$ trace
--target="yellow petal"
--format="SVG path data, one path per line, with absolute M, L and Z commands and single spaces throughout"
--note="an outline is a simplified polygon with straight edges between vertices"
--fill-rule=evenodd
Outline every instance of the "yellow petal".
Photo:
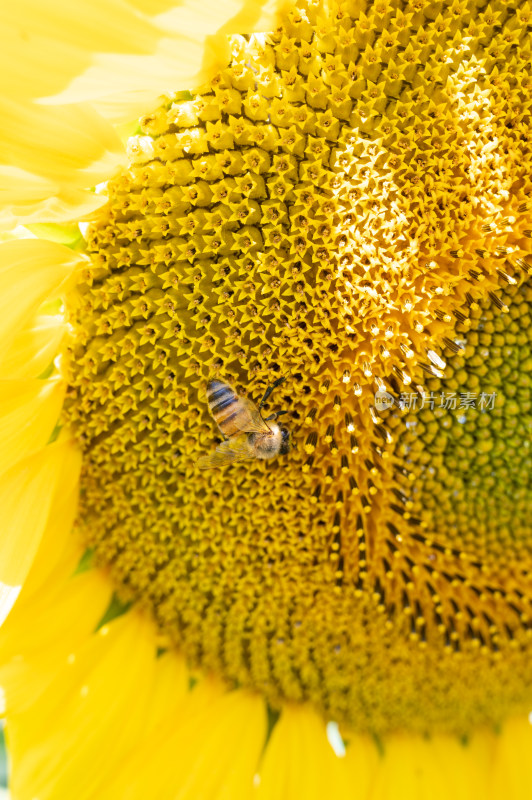
M 36 674 L 43 670 L 43 663 L 63 661 L 68 653 L 92 632 L 109 602 L 112 589 L 104 570 L 89 570 L 77 575 L 76 568 L 84 549 L 83 543 L 77 534 L 73 534 L 72 527 L 77 508 L 79 476 L 81 467 L 81 456 L 76 447 L 69 445 L 62 480 L 52 496 L 49 517 L 32 564 L 15 606 L 3 626 L 0 638 L 0 664 L 6 664 L 13 659 L 15 676 L 17 672 L 16 666 L 21 658 L 34 665 Z
M 155 644 L 152 622 L 135 613 L 128 613 L 103 628 L 70 653 L 63 663 L 57 665 L 53 679 L 25 710 L 9 712 L 9 690 L 7 696 L 7 727 L 13 771 L 12 791 L 15 797 L 38 797 L 42 800 L 72 797 L 81 800 L 100 796 L 100 784 L 107 782 L 125 754 L 129 752 L 141 733 L 153 687 Z
M 381 758 L 374 739 L 366 735 L 355 734 L 349 737 L 346 749 L 345 762 L 345 767 L 347 774 L 347 782 L 350 787 L 356 786 L 356 797 L 365 798 L 370 796 L 370 790 L 374 783 L 376 773 L 381 764 Z
M 265 714 L 264 703 L 260 697 L 247 691 L 228 692 L 224 686 L 208 678 L 199 684 L 187 696 L 176 713 L 171 710 L 162 724 L 141 740 L 138 747 L 102 794 L 100 800 L 142 800 L 147 797 L 171 798 L 175 800 L 245 800 L 250 794 L 265 733 Z
M 44 4 L 36 0 L 23 0 L 2 11 L 0 69 L 11 76 L 5 91 L 15 98 L 46 98 L 53 103 L 72 103 L 96 100 L 121 93 L 144 91 L 144 111 L 162 91 L 195 86 L 211 77 L 214 69 L 225 64 L 228 53 L 225 40 L 228 34 L 271 30 L 276 26 L 280 12 L 290 3 L 278 0 L 204 0 L 201 4 L 193 0 L 148 2 L 115 0 L 80 0 L 73 6 L 61 0 Z M 206 58 L 205 43 L 211 48 Z
M 168 42 L 162 41 L 158 44 L 159 50 L 168 48 L 169 54 L 162 52 L 156 55 L 130 56 L 113 53 L 94 55 L 90 66 L 80 75 L 74 78 L 66 89 L 54 96 L 42 100 L 43 107 L 74 103 L 94 103 L 102 114 L 106 114 L 115 122 L 124 122 L 150 111 L 159 104 L 159 98 L 177 87 L 187 87 L 197 85 L 200 81 L 193 65 L 202 59 L 204 51 L 203 37 L 199 43 L 180 41 L 179 47 L 183 52 L 183 61 L 174 61 L 176 44 L 172 39 Z M 103 103 L 109 97 L 113 103 Z M 210 76 L 215 71 L 211 68 Z M 116 104 L 116 109 L 111 108 Z
M 446 800 L 450 797 L 449 789 L 444 770 L 435 757 L 429 743 L 419 737 L 407 736 L 395 736 L 385 740 L 385 750 L 374 787 L 373 797 L 377 800 L 388 798 L 423 800 L 429 797 L 433 800 Z
M 156 659 L 153 693 L 150 699 L 149 710 L 144 721 L 143 736 L 149 738 L 157 731 L 162 722 L 170 718 L 178 719 L 178 709 L 188 694 L 189 688 L 189 673 L 186 667 L 184 659 L 171 649 Z
M 124 156 L 123 146 L 110 124 L 88 106 L 79 105 L 56 107 L 39 106 L 33 103 L 22 103 L 2 97 L 0 104 L 3 122 L 0 132 L 0 156 L 3 164 L 21 168 L 40 177 L 55 181 L 58 185 L 70 188 L 87 188 L 113 175 Z
M 55 181 L 31 173 L 18 167 L 0 165 L 0 230 L 8 230 L 19 224 L 28 225 L 38 222 L 61 222 L 80 219 L 86 220 L 108 201 L 104 195 L 81 189 L 64 187 Z
M 489 779 L 490 769 L 493 759 L 494 743 L 494 733 L 490 730 L 482 729 L 476 731 L 471 737 L 463 740 L 451 735 L 435 735 L 430 739 L 431 749 L 434 753 L 434 757 L 445 771 L 447 782 L 449 790 L 447 794 L 455 800 L 469 800 L 473 797 L 484 798 L 489 796 Z
M 266 719 L 263 698 L 246 691 L 236 691 L 224 694 L 202 717 L 195 718 L 190 714 L 192 736 L 188 737 L 186 726 L 181 729 L 174 742 L 183 752 L 185 759 L 182 770 L 177 771 L 176 796 L 180 800 L 194 800 L 202 796 L 214 800 L 231 800 L 236 797 L 243 799 L 250 794 L 261 750 L 264 743 L 266 730 Z
M 9 348 L 4 352 L 0 352 L 0 378 L 27 378 L 40 376 L 49 366 L 58 352 L 60 344 L 66 331 L 66 324 L 62 315 L 46 315 L 42 314 L 33 318 L 27 326 L 18 331 L 13 339 Z
M 3 659 L 0 655 L 0 662 L 6 662 L 11 648 L 11 656 L 20 647 L 23 639 L 24 617 L 26 613 L 30 640 L 34 646 L 37 637 L 35 628 L 36 614 L 41 613 L 46 603 L 42 601 L 53 591 L 64 601 L 63 583 L 71 577 L 80 559 L 83 545 L 72 533 L 72 527 L 77 508 L 79 488 L 79 475 L 81 468 L 81 455 L 76 448 L 72 448 L 67 470 L 59 487 L 53 495 L 48 520 L 33 562 L 19 597 L 16 609 L 7 624 L 3 626 L 0 641 Z M 2 584 L 0 598 L 0 625 L 6 619 L 19 592 L 20 587 L 10 587 Z M 48 626 L 44 625 L 38 629 L 43 633 Z M 36 595 L 42 587 L 44 593 Z M 55 620 L 53 614 L 50 619 Z
M 110 601 L 112 588 L 108 579 L 101 570 L 90 570 L 78 575 L 71 574 L 56 584 L 47 586 L 30 602 L 19 597 L 3 626 L 0 641 L 0 684 L 5 693 L 6 714 L 22 712 L 31 707 L 35 701 L 47 688 L 59 670 L 63 668 L 71 654 L 93 636 L 96 627 Z
M 383 754 L 376 772 L 371 795 L 372 800 L 438 800 L 469 800 L 474 797 L 487 798 L 487 777 L 490 761 L 489 756 L 492 740 L 483 732 L 478 732 L 471 742 L 463 743 L 455 736 L 439 735 L 427 739 L 414 735 L 391 735 L 383 741 Z
M 120 123 L 153 109 L 164 93 L 198 85 L 227 63 L 229 52 L 227 34 L 271 28 L 286 0 L 246 0 L 191 2 L 128 3 L 123 0 L 81 0 L 73 6 L 61 0 L 44 4 L 36 0 L 23 0 L 15 4 L 4 4 L 1 13 L 0 36 L 0 72 L 9 76 L 0 104 L 3 123 L 0 133 L 0 173 L 9 173 L 1 191 L 3 201 L 0 216 L 0 228 L 7 229 L 17 223 L 55 222 L 86 218 L 102 205 L 102 199 L 83 191 L 112 176 L 124 158 L 124 151 L 116 132 L 96 109 L 77 103 L 99 103 L 98 109 Z M 23 179 L 15 183 L 13 179 L 17 171 Z
M 58 294 L 72 275 L 75 268 L 84 262 L 82 258 L 67 248 L 50 242 L 33 239 L 7 241 L 0 245 L 0 340 L 3 353 L 7 350 L 11 340 L 35 313 L 39 306 L 53 293 Z
M 500 734 L 496 736 L 495 751 L 493 762 L 493 772 L 490 782 L 491 791 L 490 800 L 498 800 L 502 797 L 506 800 L 529 800 L 532 796 L 532 770 L 531 765 L 532 743 L 532 724 L 524 713 L 521 717 L 509 720 L 504 723 Z
M 70 442 L 61 443 L 57 442 L 40 450 L 20 461 L 3 474 L 0 484 L 0 507 L 2 511 L 2 531 L 0 543 L 0 580 L 8 585 L 15 586 L 23 582 L 29 570 L 47 523 L 54 492 L 67 477 L 78 457 L 77 452 Z
M 0 475 L 27 455 L 44 447 L 48 441 L 57 422 L 60 413 L 66 386 L 62 380 L 56 378 L 45 381 L 36 379 L 18 380 L 0 380 Z
M 54 590 L 61 598 L 65 591 L 62 583 L 69 580 L 74 573 L 85 549 L 85 545 L 73 527 L 77 509 L 79 493 L 79 480 L 82 460 L 80 450 L 71 442 L 57 444 L 65 449 L 64 467 L 55 491 L 51 493 L 50 513 L 28 575 L 25 580 L 15 609 L 16 613 L 23 613 L 27 606 L 33 614 L 33 604 L 39 606 L 41 589 L 46 594 Z
M 159 4 L 158 12 L 154 18 L 157 25 L 165 31 L 187 35 L 190 39 L 202 33 L 209 35 L 220 33 L 227 35 L 238 33 L 267 32 L 275 29 L 281 16 L 294 4 L 288 0 L 224 0 L 216 2 L 209 0 L 200 6 L 193 0 L 185 0 L 179 4 L 169 1 Z M 151 0 L 131 0 L 132 4 L 146 12 L 154 8 Z
M 2 7 L 2 27 L 0 65 L 11 77 L 7 91 L 14 97 L 40 97 L 61 91 L 73 77 L 80 74 L 90 66 L 94 53 L 117 53 L 127 56 L 151 54 L 155 50 L 163 32 L 150 19 L 148 14 L 139 13 L 132 4 L 118 0 L 80 0 L 74 5 L 61 0 L 52 0 L 44 5 L 38 0 L 20 0 L 22 2 Z M 107 85 L 100 86 L 100 92 L 107 93 L 113 84 L 113 74 L 106 75 Z M 130 88 L 135 88 L 136 72 L 132 72 Z M 158 9 L 168 7 L 169 3 L 157 3 Z M 141 72 L 141 61 L 137 69 Z M 47 64 L 46 72 L 41 68 Z
M 77 218 L 86 218 L 102 205 L 103 198 L 85 190 L 114 175 L 124 156 L 123 146 L 117 134 L 109 123 L 92 108 L 77 105 L 51 108 L 29 102 L 23 103 L 4 97 L 0 99 L 0 111 L 4 123 L 0 131 L 0 170 L 7 179 L 1 191 L 3 208 L 0 218 L 0 225 L 4 228 L 16 220 L 25 223 L 62 221 Z M 21 183 L 17 182 L 17 177 L 22 177 Z
M 60 484 L 52 495 L 49 518 L 34 559 L 17 601 L 2 628 L 0 639 L 0 682 L 5 690 L 7 710 L 15 709 L 19 711 L 31 706 L 52 680 L 59 666 L 63 666 L 68 656 L 91 635 L 109 603 L 112 589 L 105 572 L 93 569 L 76 575 L 75 569 L 83 551 L 83 544 L 77 535 L 72 535 L 72 524 L 77 508 L 78 485 L 81 461 L 77 448 L 69 445 Z
M 335 755 L 327 739 L 325 723 L 317 713 L 305 706 L 287 706 L 282 712 L 268 743 L 259 772 L 260 780 L 256 792 L 256 800 L 290 800 L 299 797 L 309 800 L 320 800 L 324 797 L 347 797 L 354 791 L 354 787 L 348 783 L 349 775 L 345 760 Z

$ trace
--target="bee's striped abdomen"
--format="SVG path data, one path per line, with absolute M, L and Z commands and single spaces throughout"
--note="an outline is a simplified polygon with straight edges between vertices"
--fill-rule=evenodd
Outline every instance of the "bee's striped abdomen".
M 211 413 L 223 434 L 228 437 L 242 430 L 241 426 L 243 417 L 247 417 L 246 409 L 242 405 L 238 397 L 230 386 L 219 381 L 211 381 L 207 387 L 207 399 Z

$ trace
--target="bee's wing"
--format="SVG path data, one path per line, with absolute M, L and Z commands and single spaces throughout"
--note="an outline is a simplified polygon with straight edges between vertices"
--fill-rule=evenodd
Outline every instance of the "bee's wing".
M 238 417 L 237 421 L 239 430 L 243 432 L 267 433 L 271 433 L 271 429 L 264 420 L 261 415 L 259 408 L 252 401 L 247 398 L 239 398 L 239 402 L 242 406 L 242 410 Z
M 198 459 L 197 466 L 201 469 L 205 469 L 224 466 L 234 462 L 254 458 L 255 454 L 253 449 L 249 442 L 249 436 L 245 433 L 241 433 L 233 436 L 220 444 L 213 453 Z

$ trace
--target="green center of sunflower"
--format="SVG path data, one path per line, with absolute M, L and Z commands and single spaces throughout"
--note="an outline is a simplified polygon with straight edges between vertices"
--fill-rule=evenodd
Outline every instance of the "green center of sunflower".
M 472 311 L 473 325 L 471 330 L 456 333 L 466 349 L 463 355 L 447 351 L 445 378 L 425 380 L 425 396 L 404 395 L 404 405 L 410 406 L 404 419 L 397 451 L 416 474 L 412 514 L 422 515 L 428 529 L 437 531 L 439 540 L 448 547 L 471 549 L 489 568 L 513 570 L 520 575 L 529 563 L 532 550 L 530 535 L 532 514 L 530 494 L 532 413 L 532 350 L 530 337 L 532 289 L 529 283 L 507 289 L 503 298 L 510 312 L 503 314 L 489 301 Z
M 262 692 L 273 706 L 285 700 L 310 700 L 328 716 L 377 733 L 392 728 L 465 730 L 482 721 L 494 722 L 529 699 L 529 557 L 528 424 L 527 339 L 530 320 L 527 290 L 517 288 L 531 267 L 526 188 L 531 158 L 525 134 L 530 63 L 519 47 L 528 23 L 519 12 L 453 4 L 440 13 L 421 2 L 400 10 L 386 2 L 370 4 L 363 14 L 356 3 L 307 4 L 288 13 L 284 29 L 271 37 L 235 40 L 231 65 L 188 103 L 175 100 L 142 121 L 143 135 L 131 140 L 129 170 L 108 184 L 109 207 L 87 238 L 92 263 L 83 276 L 72 314 L 70 389 L 65 415 L 85 450 L 79 527 L 100 563 L 108 565 L 121 597 L 149 606 L 168 642 L 181 648 L 191 663 Z M 267 411 L 284 408 L 295 446 L 286 456 L 200 471 L 195 463 L 221 440 L 206 402 L 205 384 L 215 377 L 256 402 L 279 375 L 287 380 L 272 393 Z M 440 406 L 442 394 L 497 394 L 494 409 Z M 436 341 L 446 341 L 452 376 L 445 379 Z M 392 408 L 380 413 L 375 393 L 387 390 L 396 400 Z M 399 410 L 399 397 L 415 396 L 418 407 Z M 478 290 L 491 300 L 479 308 Z

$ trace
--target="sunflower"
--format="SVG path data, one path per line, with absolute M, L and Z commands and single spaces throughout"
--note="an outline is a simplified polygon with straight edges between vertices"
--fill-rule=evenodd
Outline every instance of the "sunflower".
M 527 2 L 336 2 L 179 4 L 142 0 L 37 4 L 31 0 L 2 11 L 2 53 L 9 76 L 2 133 L 3 241 L 0 247 L 0 399 L 3 616 L 0 666 L 13 798 L 309 800 L 327 795 L 343 798 L 529 798 L 532 792 L 530 704 L 532 501 L 530 492 L 532 249 L 530 114 L 532 5 Z M 215 378 L 256 404 L 269 388 L 267 413 L 283 409 L 292 449 L 270 461 L 237 461 L 221 469 L 201 470 L 197 463 L 220 443 L 204 389 Z

